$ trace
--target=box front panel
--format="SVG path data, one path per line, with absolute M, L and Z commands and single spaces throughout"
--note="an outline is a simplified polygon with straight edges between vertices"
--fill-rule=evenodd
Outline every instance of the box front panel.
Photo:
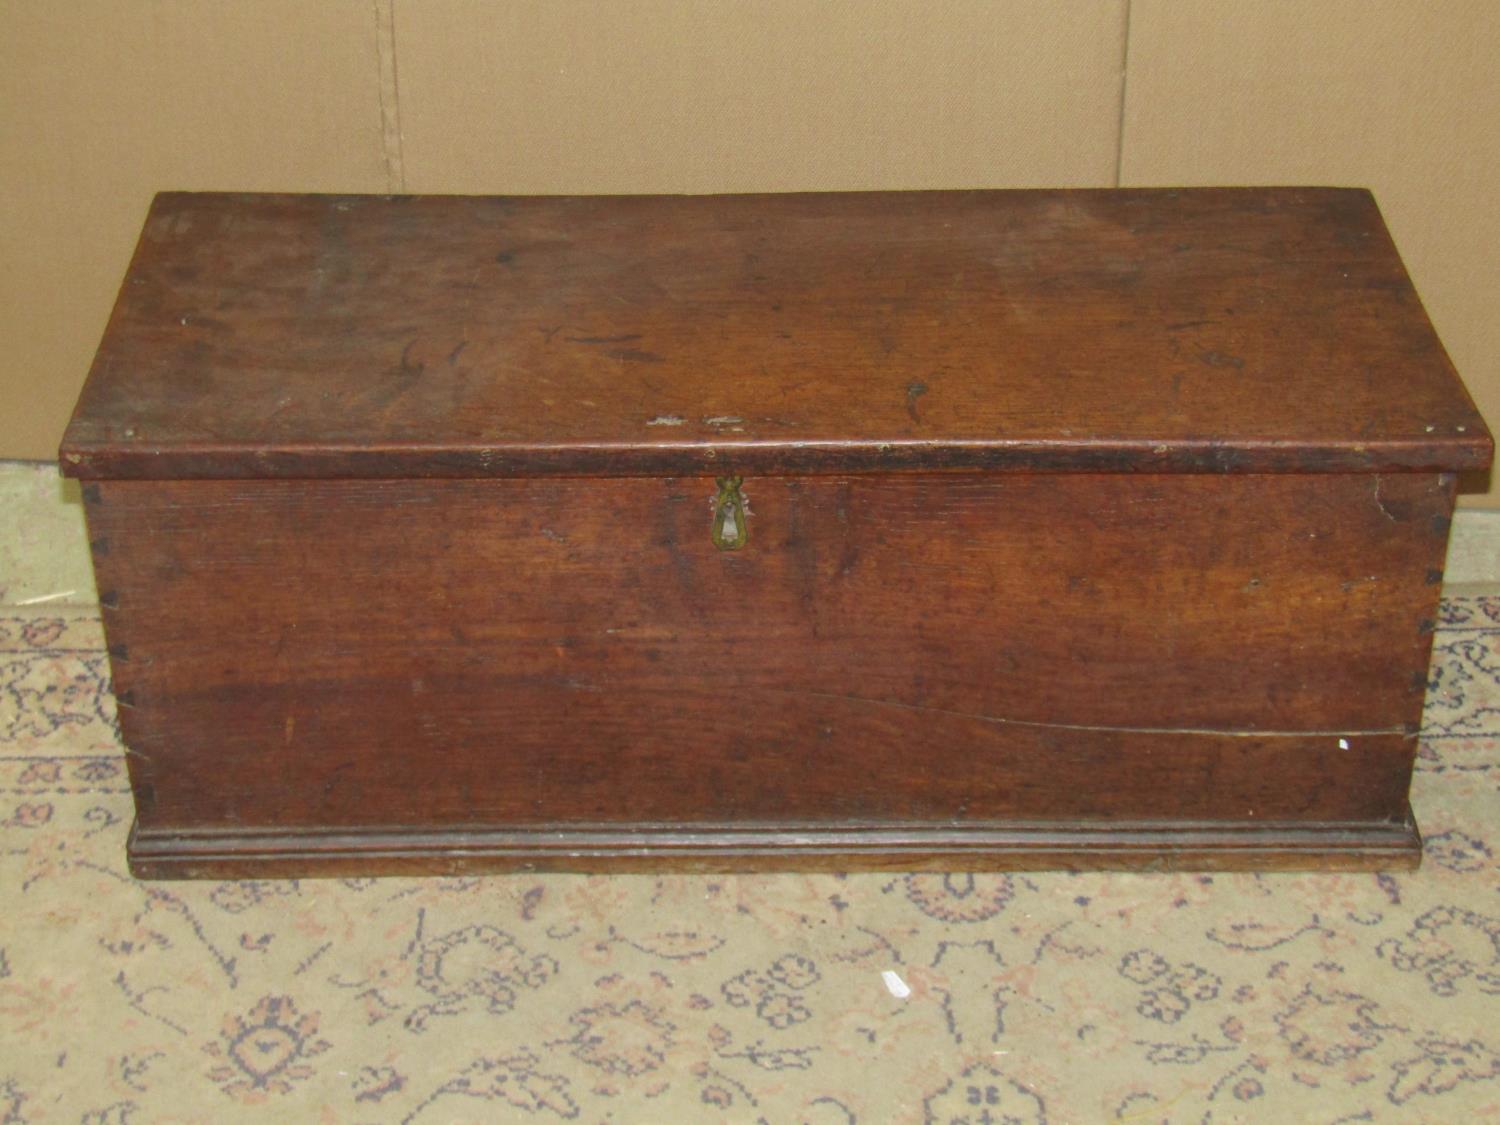
M 745 479 L 749 542 L 731 551 L 713 541 L 714 479 L 102 482 L 85 493 L 141 827 L 146 830 L 587 825 L 985 824 L 1012 821 L 1389 821 L 1403 816 L 1452 501 L 1452 479 L 1435 475 L 1184 476 L 948 475 Z

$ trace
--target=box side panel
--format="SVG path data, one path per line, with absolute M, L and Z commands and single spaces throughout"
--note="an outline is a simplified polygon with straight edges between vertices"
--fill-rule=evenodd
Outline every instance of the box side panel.
M 503 481 L 100 482 L 85 491 L 142 831 L 663 825 L 982 825 L 1017 821 L 1402 822 L 1453 495 L 1448 476 L 1390 475 L 748 478 L 750 541 L 739 551 L 718 550 L 710 535 L 714 482 L 703 478 Z

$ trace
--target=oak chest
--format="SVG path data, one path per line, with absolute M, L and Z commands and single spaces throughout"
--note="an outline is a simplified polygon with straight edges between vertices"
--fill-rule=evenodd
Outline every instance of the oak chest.
M 1421 850 L 1407 801 L 1457 471 L 1488 464 L 1492 441 L 1435 336 L 1368 192 L 1300 188 L 662 197 L 491 198 L 169 194 L 156 198 L 60 455 L 83 492 L 137 814 L 129 860 L 147 878 L 515 869 L 1106 866 L 1410 866 Z

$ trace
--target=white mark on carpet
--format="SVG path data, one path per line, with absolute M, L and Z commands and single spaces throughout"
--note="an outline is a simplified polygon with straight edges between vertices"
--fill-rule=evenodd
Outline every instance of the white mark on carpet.
M 911 990 L 898 973 L 892 970 L 886 970 L 881 973 L 883 982 L 891 995 L 899 999 L 904 999 L 910 996 Z

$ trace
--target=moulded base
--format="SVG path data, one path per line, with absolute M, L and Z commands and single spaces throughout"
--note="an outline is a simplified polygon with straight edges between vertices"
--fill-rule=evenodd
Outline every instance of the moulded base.
M 1039 822 L 977 825 L 923 824 L 860 826 L 659 824 L 583 825 L 519 828 L 275 828 L 230 830 L 146 828 L 135 825 L 127 848 L 131 870 L 139 878 L 238 878 L 522 872 L 640 872 L 932 870 L 937 871 L 1033 870 L 1242 871 L 1303 869 L 1410 870 L 1421 862 L 1421 837 L 1409 810 L 1404 821 L 1362 823 L 1174 822 Z

